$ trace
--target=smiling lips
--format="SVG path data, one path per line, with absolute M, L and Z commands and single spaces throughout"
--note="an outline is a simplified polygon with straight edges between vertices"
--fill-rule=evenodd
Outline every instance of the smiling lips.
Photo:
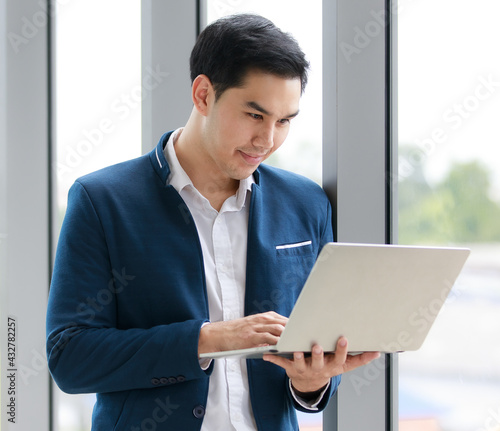
M 267 154 L 259 155 L 251 155 L 244 152 L 240 150 L 240 153 L 243 158 L 248 164 L 253 165 L 259 165 L 264 159 L 266 155 Z

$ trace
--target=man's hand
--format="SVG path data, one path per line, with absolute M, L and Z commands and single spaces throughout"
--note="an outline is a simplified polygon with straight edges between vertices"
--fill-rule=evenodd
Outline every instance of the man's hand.
M 266 345 L 275 345 L 284 329 L 288 319 L 272 311 L 264 313 L 256 314 L 233 320 L 217 322 L 211 323 L 202 327 L 200 331 L 198 353 L 204 353 L 222 351 L 256 347 Z
M 381 355 L 377 352 L 367 352 L 357 355 L 347 355 L 348 349 L 347 340 L 344 336 L 338 340 L 335 354 L 324 354 L 323 349 L 318 345 L 313 346 L 311 357 L 305 358 L 302 352 L 295 352 L 293 360 L 273 355 L 264 355 L 263 359 L 273 363 L 285 369 L 294 389 L 299 392 L 304 393 L 314 392 L 324 387 L 329 381 L 331 377 L 345 373 L 359 367 L 367 364 Z

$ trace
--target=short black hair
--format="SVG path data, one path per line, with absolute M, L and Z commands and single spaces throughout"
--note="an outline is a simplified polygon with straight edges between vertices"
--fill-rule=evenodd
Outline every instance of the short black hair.
M 208 25 L 200 34 L 191 53 L 190 62 L 190 73 L 192 83 L 198 75 L 203 74 L 209 78 L 215 90 L 217 100 L 224 91 L 230 88 L 242 86 L 247 73 L 252 70 L 256 70 L 282 77 L 292 79 L 298 78 L 301 82 L 301 91 L 303 92 L 307 83 L 307 75 L 309 64 L 295 39 L 289 34 L 283 32 L 269 20 L 259 15 L 247 14 L 239 14 L 222 18 Z

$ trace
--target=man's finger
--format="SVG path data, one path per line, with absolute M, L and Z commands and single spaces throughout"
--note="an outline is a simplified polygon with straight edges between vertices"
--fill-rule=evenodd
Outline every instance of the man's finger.
M 313 370 L 318 371 L 322 370 L 325 364 L 324 357 L 324 353 L 322 347 L 318 345 L 314 345 L 311 352 L 311 366 Z
M 263 355 L 263 360 L 267 361 L 279 366 L 284 369 L 286 370 L 290 368 L 293 364 L 293 362 L 287 358 L 281 357 L 277 355 L 268 354 L 264 354 L 266 355 Z
M 380 357 L 380 352 L 365 352 L 358 355 L 349 355 L 346 360 L 345 365 L 345 373 L 359 367 L 363 366 L 367 364 L 373 360 Z
M 346 338 L 341 336 L 337 342 L 336 349 L 334 357 L 334 363 L 338 366 L 340 366 L 344 364 L 347 358 L 348 346 L 348 342 Z
M 302 352 L 294 352 L 293 355 L 293 364 L 295 371 L 299 373 L 299 374 L 303 374 L 306 370 L 307 366 L 305 359 L 304 353 Z
M 285 327 L 284 325 L 276 323 L 272 324 L 263 324 L 255 327 L 255 331 L 258 332 L 264 333 L 268 333 L 279 336 L 283 331 Z
M 265 322 L 270 323 L 278 323 L 284 325 L 288 322 L 288 318 L 277 313 L 273 311 L 253 315 L 250 317 L 256 318 Z

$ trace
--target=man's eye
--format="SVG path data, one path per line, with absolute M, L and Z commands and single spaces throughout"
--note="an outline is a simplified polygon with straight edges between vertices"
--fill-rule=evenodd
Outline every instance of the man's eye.
M 278 121 L 280 124 L 285 125 L 290 123 L 290 119 L 282 119 Z
M 252 118 L 257 120 L 262 119 L 262 115 L 253 113 L 249 113 L 249 116 Z

